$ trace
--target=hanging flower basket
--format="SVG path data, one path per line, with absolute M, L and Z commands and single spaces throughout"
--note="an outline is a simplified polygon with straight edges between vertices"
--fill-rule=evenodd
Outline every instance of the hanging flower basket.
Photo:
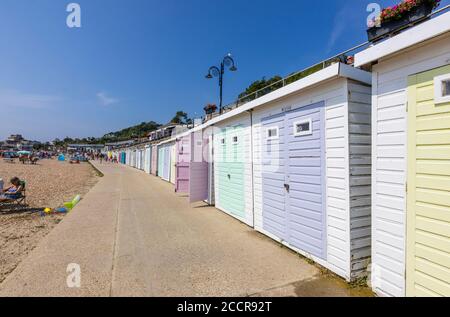
M 408 25 L 416 24 L 426 20 L 433 10 L 439 6 L 441 0 L 403 0 L 401 3 L 393 7 L 388 7 L 382 11 L 380 17 L 376 20 L 372 21 L 373 25 L 381 24 L 377 26 L 370 27 L 367 31 L 369 41 L 374 42 L 380 40 L 398 30 Z

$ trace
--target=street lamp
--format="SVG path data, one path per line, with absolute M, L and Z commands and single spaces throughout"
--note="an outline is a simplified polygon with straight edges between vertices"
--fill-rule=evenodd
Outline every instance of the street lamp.
M 219 79 L 220 97 L 219 113 L 223 112 L 222 111 L 223 89 L 223 78 L 225 71 L 225 67 L 229 67 L 229 71 L 233 72 L 237 71 L 237 66 L 236 68 L 234 60 L 231 56 L 231 54 L 227 54 L 224 58 L 220 65 L 220 68 L 216 66 L 212 66 L 209 70 L 207 75 L 206 76 L 207 79 L 211 79 L 214 77 L 218 77 Z

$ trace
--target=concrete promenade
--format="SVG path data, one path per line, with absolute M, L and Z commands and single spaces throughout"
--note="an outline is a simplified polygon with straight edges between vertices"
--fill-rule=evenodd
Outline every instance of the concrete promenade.
M 44 239 L 0 286 L 0 296 L 355 296 L 370 295 L 368 291 L 351 289 L 339 279 L 321 274 L 319 269 L 292 252 L 214 208 L 201 204 L 190 205 L 186 197 L 174 193 L 173 186 L 155 177 L 125 166 L 94 163 L 104 176 L 71 213 Z M 70 288 L 67 284 L 67 266 L 72 263 L 79 265 L 81 272 L 81 288 Z

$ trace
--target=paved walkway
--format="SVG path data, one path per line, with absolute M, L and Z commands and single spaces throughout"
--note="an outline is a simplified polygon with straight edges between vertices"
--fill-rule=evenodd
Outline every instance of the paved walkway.
M 369 295 L 367 291 L 354 290 L 338 279 L 321 275 L 319 270 L 302 259 L 297 255 L 241 223 L 211 207 L 202 204 L 190 205 L 186 197 L 175 194 L 172 185 L 152 176 L 125 166 L 96 164 L 105 175 L 80 203 L 38 246 L 0 286 L 0 296 L 348 296 Z M 67 265 L 77 263 L 81 269 L 81 288 L 71 288 L 67 287 Z

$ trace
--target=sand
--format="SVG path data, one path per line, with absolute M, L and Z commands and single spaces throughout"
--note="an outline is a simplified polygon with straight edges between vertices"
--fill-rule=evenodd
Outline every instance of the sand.
M 52 215 L 41 217 L 40 213 L 45 207 L 54 208 L 60 207 L 63 202 L 72 200 L 75 195 L 79 194 L 83 197 L 95 184 L 99 180 L 96 171 L 87 163 L 72 165 L 66 162 L 59 162 L 55 160 L 42 160 L 36 165 L 24 165 L 19 163 L 13 164 L 6 163 L 0 160 L 0 177 L 5 181 L 5 187 L 9 185 L 10 178 L 17 176 L 27 182 L 27 201 L 28 207 L 22 210 L 10 210 L 0 207 L 0 283 L 6 278 L 38 243 L 46 235 L 63 219 L 64 215 Z

